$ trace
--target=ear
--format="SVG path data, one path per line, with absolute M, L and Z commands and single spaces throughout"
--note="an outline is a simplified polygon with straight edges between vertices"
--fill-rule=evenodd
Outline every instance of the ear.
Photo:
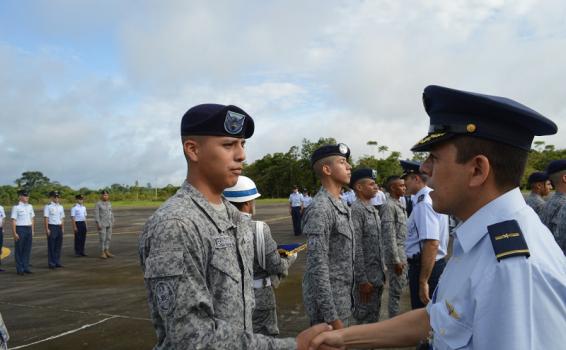
M 332 170 L 330 164 L 324 164 L 321 169 L 323 174 L 327 176 L 330 176 L 332 172 Z
M 196 140 L 192 139 L 186 139 L 183 143 L 183 148 L 184 152 L 188 159 L 192 162 L 198 162 L 199 158 L 199 154 L 200 146 L 198 142 Z
M 485 184 L 488 179 L 490 175 L 492 176 L 490 164 L 488 158 L 483 155 L 477 155 L 467 162 L 470 168 L 471 178 L 470 176 L 469 185 L 471 187 L 479 187 Z

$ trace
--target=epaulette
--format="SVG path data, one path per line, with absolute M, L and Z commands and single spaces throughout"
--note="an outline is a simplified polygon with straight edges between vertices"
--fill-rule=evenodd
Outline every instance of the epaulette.
M 516 220 L 508 220 L 488 226 L 488 230 L 497 260 L 499 260 L 515 256 L 521 256 L 530 257 L 530 253 L 522 232 Z
M 417 202 L 418 203 L 419 203 L 424 200 L 425 196 L 426 195 L 422 194 L 418 197 Z

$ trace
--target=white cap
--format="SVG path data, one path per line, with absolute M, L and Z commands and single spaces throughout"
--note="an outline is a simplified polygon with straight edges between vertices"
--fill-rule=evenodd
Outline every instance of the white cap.
M 252 200 L 261 196 L 256 187 L 255 183 L 249 178 L 245 176 L 239 176 L 238 180 L 235 186 L 225 189 L 223 193 L 224 196 L 228 201 L 241 203 L 246 202 Z

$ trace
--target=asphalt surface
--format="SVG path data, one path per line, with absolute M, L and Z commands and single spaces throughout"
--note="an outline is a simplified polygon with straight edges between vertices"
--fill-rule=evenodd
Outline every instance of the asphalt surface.
M 145 290 L 137 253 L 137 239 L 145 222 L 156 208 L 114 208 L 116 222 L 112 239 L 111 250 L 117 257 L 104 260 L 99 258 L 98 236 L 93 222 L 89 220 L 86 247 L 87 257 L 74 257 L 73 238 L 69 219 L 66 224 L 62 255 L 63 269 L 49 270 L 47 264 L 47 247 L 41 212 L 36 212 L 36 231 L 34 236 L 31 260 L 33 275 L 16 276 L 13 254 L 3 260 L 1 267 L 6 271 L 0 273 L 0 310 L 10 334 L 9 349 L 106 349 L 151 349 L 157 340 L 149 316 Z M 304 270 L 305 256 L 303 251 L 291 269 L 290 274 L 276 290 L 279 324 L 281 336 L 295 336 L 309 325 L 302 306 L 301 283 Z M 277 243 L 304 242 L 304 236 L 295 237 L 292 233 L 292 225 L 287 206 L 283 204 L 259 204 L 256 218 L 268 222 Z M 4 222 L 4 246 L 13 249 L 10 226 Z M 382 319 L 386 318 L 387 298 L 387 289 L 382 300 Z M 407 293 L 402 300 L 402 311 L 409 310 Z

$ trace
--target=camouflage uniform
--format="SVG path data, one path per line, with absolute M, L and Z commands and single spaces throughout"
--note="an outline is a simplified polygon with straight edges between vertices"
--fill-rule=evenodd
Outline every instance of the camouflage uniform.
M 562 207 L 566 206 L 566 193 L 562 193 L 557 191 L 546 203 L 542 210 L 540 217 L 542 222 L 546 225 L 556 238 L 556 229 L 559 224 L 558 217 L 558 213 Z
M 560 210 L 557 215 L 557 219 L 556 222 L 557 222 L 555 238 L 559 246 L 565 255 L 566 255 L 566 205 L 564 205 Z
M 262 222 L 263 227 L 265 254 L 265 269 L 260 265 L 257 255 L 257 239 L 253 239 L 254 254 L 253 269 L 253 279 L 258 283 L 266 286 L 271 275 L 287 274 L 287 270 L 289 266 L 288 260 L 280 256 L 277 250 L 277 244 L 273 239 L 268 225 Z M 273 287 L 271 285 L 263 287 L 254 286 L 255 308 L 252 316 L 254 333 L 258 333 L 268 335 L 279 335 L 279 330 L 277 325 L 276 302 Z M 251 220 L 251 215 L 243 213 L 242 220 L 247 223 L 250 229 L 253 233 L 253 237 L 257 236 L 256 227 L 256 221 Z
M 252 312 L 254 301 L 252 286 L 253 260 L 253 239 L 247 225 L 242 225 L 240 212 L 227 201 L 223 200 L 224 207 L 220 210 L 215 209 L 198 190 L 185 182 L 176 194 L 168 200 L 148 219 L 140 239 L 139 251 L 146 285 L 151 316 L 157 335 L 157 344 L 153 350 L 168 349 L 296 349 L 295 339 L 276 339 L 252 333 Z
M 537 214 L 540 218 L 542 210 L 545 204 L 545 202 L 541 196 L 533 192 L 532 192 L 527 196 L 526 201 L 527 205 L 529 205 Z
M 312 324 L 333 321 L 339 319 L 347 326 L 351 317 L 354 280 L 353 268 L 354 262 L 354 237 L 350 209 L 339 199 L 333 198 L 326 189 L 322 188 L 314 198 L 312 203 L 306 210 L 303 217 L 303 232 L 307 237 L 307 258 L 302 287 L 305 310 Z
M 381 301 L 385 279 L 385 268 L 383 260 L 383 242 L 381 232 L 381 223 L 377 209 L 370 203 L 366 204 L 359 200 L 356 200 L 351 207 L 356 246 L 355 271 L 356 287 L 354 295 L 355 304 L 354 307 L 354 317 L 358 324 L 371 323 L 379 321 Z M 361 283 L 369 283 L 373 284 L 374 289 L 369 302 L 365 304 L 361 302 L 358 288 Z
M 8 349 L 8 345 L 9 335 L 6 327 L 2 318 L 1 313 L 0 316 L 0 350 L 6 350 Z
M 406 211 L 401 202 L 393 198 L 389 197 L 387 202 L 380 208 L 382 234 L 384 245 L 384 260 L 387 266 L 387 279 L 389 282 L 389 302 L 388 311 L 390 319 L 400 313 L 399 307 L 400 299 L 403 289 L 407 283 L 407 260 L 405 252 L 405 242 L 407 235 L 407 218 Z M 400 276 L 395 273 L 395 264 L 399 263 L 406 264 L 403 272 Z
M 98 226 L 100 225 L 99 236 L 101 251 L 109 250 L 112 232 L 112 226 L 114 222 L 114 217 L 112 211 L 112 206 L 110 201 L 98 201 L 95 206 L 94 213 L 94 219 Z

